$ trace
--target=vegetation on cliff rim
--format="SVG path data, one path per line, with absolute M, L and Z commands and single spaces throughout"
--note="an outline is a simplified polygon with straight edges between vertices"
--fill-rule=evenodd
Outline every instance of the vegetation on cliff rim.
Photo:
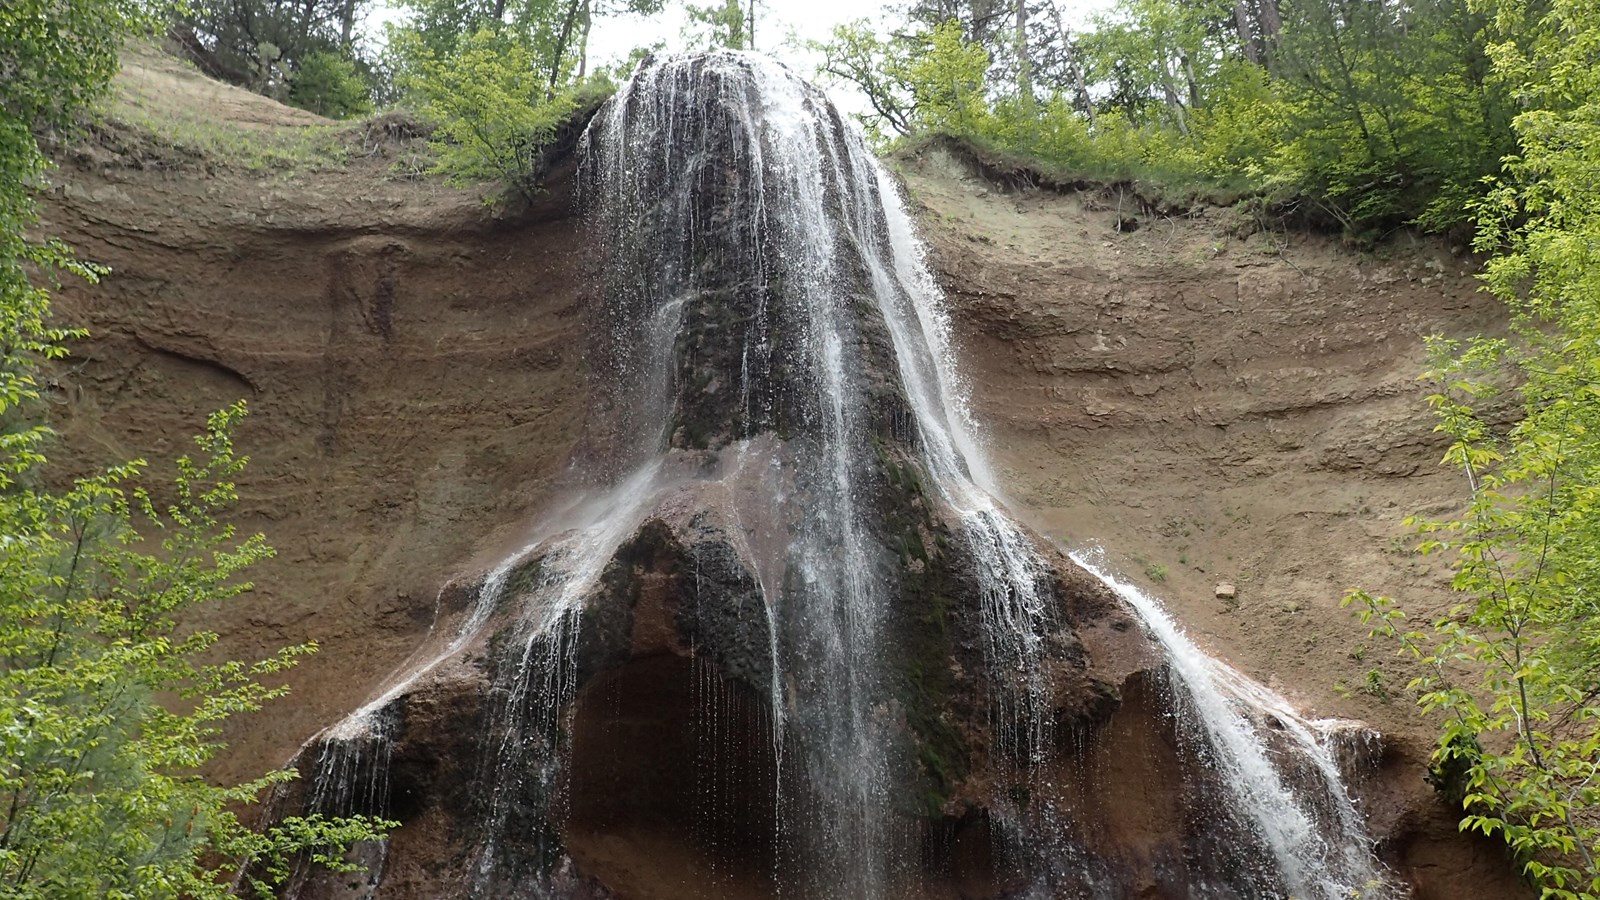
M 1226 200 L 1246 192 L 1308 207 L 1302 213 L 1369 241 L 1406 222 L 1440 231 L 1470 224 L 1466 204 L 1482 193 L 1481 183 L 1514 148 L 1515 87 L 1488 65 L 1490 44 L 1525 31 L 1522 19 L 1490 16 L 1470 0 L 1425 0 L 1407 5 L 1326 0 L 1121 0 L 1088 31 L 1073 33 L 1055 2 L 912 2 L 891 37 L 866 20 L 840 26 L 816 48 L 825 55 L 824 74 L 859 87 L 871 101 L 866 128 L 884 140 L 943 132 L 1031 160 L 1033 167 L 1103 182 L 1141 181 L 1166 191 Z
M 260 535 L 241 538 L 220 517 L 237 497 L 231 480 L 244 466 L 230 439 L 243 404 L 216 413 L 198 442 L 199 456 L 182 456 L 174 484 L 159 492 L 138 485 L 145 463 L 126 463 L 57 491 L 41 487 L 49 430 L 33 420 L 41 361 L 66 356 L 65 342 L 81 333 L 51 323 L 48 277 L 61 271 L 93 281 L 99 270 L 75 260 L 64 245 L 28 236 L 36 214 L 32 194 L 48 171 L 35 134 L 68 127 L 108 86 L 123 38 L 149 25 L 153 13 L 136 0 L 25 0 L 0 7 L 0 335 L 0 654 L 0 894 L 9 897 L 220 897 L 232 895 L 234 874 L 253 860 L 257 874 L 244 884 L 266 894 L 300 854 L 336 868 L 349 845 L 377 837 L 388 824 L 369 818 L 293 818 L 260 833 L 242 824 L 236 811 L 295 774 L 283 769 L 237 785 L 212 785 L 198 770 L 221 749 L 220 724 L 282 695 L 286 689 L 264 685 L 315 646 L 291 646 L 260 662 L 204 662 L 219 636 L 185 627 L 182 620 L 196 606 L 237 596 L 251 587 L 237 576 L 272 552 Z

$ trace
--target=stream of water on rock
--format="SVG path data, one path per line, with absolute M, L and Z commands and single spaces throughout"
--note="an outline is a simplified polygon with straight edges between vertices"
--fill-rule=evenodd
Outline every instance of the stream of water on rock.
M 325 737 L 312 789 L 327 812 L 374 805 L 352 801 L 359 770 L 385 761 L 383 710 L 423 674 L 448 664 L 493 622 L 514 621 L 497 639 L 486 752 L 479 769 L 482 826 L 466 893 L 506 897 L 505 835 L 549 831 L 563 814 L 558 786 L 570 750 L 563 720 L 579 686 L 585 603 L 623 541 L 693 484 L 698 496 L 720 497 L 741 554 L 752 560 L 764 605 L 764 686 L 780 778 L 778 816 L 805 874 L 787 890 L 802 898 L 889 898 L 911 877 L 910 836 L 894 808 L 894 786 L 909 754 L 891 725 L 897 713 L 883 666 L 899 559 L 876 544 L 867 488 L 895 444 L 911 447 L 936 501 L 951 510 L 979 587 L 984 664 L 995 674 L 987 708 L 1003 752 L 1025 768 L 1057 740 L 1047 667 L 1054 610 L 1039 546 L 1002 508 L 955 365 L 948 318 L 898 187 L 820 92 L 774 61 L 748 53 L 650 59 L 592 121 L 582 143 L 585 214 L 608 255 L 601 323 L 610 331 L 592 366 L 606 381 L 588 474 L 602 486 L 558 514 L 485 576 L 452 638 Z M 1334 899 L 1385 882 L 1317 724 L 1301 718 L 1281 699 L 1195 649 L 1156 602 L 1080 554 L 1075 558 L 1126 601 L 1165 652 L 1180 704 L 1180 724 L 1224 773 L 1230 800 L 1269 856 L 1270 879 L 1295 897 Z M 533 897 L 561 892 L 532 878 L 519 888 Z M 1053 881 L 1042 876 L 1026 896 L 1051 896 Z M 1292 767 L 1310 768 L 1315 779 L 1285 777 Z M 1102 885 L 1095 896 L 1122 897 L 1118 885 Z M 1020 836 L 1050 850 L 1052 835 Z M 762 546 L 776 532 L 783 546 Z

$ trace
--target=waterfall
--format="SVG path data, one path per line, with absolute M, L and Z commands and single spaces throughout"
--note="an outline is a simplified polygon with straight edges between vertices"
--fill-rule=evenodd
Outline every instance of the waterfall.
M 319 812 L 350 811 L 357 778 L 386 791 L 409 697 L 428 690 L 480 691 L 472 801 L 452 814 L 467 839 L 461 891 L 470 896 L 567 896 L 577 889 L 561 831 L 573 803 L 575 707 L 586 684 L 633 659 L 647 575 L 682 595 L 651 659 L 692 656 L 698 757 L 713 757 L 696 782 L 705 820 L 729 814 L 733 765 L 748 765 L 771 783 L 772 892 L 816 899 L 914 897 L 927 886 L 928 820 L 955 821 L 961 772 L 945 746 L 977 741 L 995 782 L 1044 799 L 990 812 L 1003 864 L 1018 867 L 1018 896 L 1124 896 L 1114 871 L 1088 853 L 1076 811 L 1054 795 L 1049 766 L 1064 752 L 1062 671 L 1083 681 L 1086 664 L 1060 608 L 1063 559 L 1005 512 L 954 362 L 948 315 L 896 183 L 823 95 L 780 64 L 751 53 L 649 59 L 591 121 L 581 143 L 581 204 L 598 252 L 589 364 L 598 390 L 577 470 L 584 490 L 544 515 L 525 541 L 477 582 L 468 604 L 370 703 L 318 737 L 308 802 Z M 1241 860 L 1195 883 L 1193 896 L 1290 895 L 1331 900 L 1386 884 L 1318 729 L 1274 695 L 1195 649 L 1155 602 L 1081 558 L 1077 560 L 1125 600 L 1165 655 L 1184 739 L 1201 744 L 1225 783 L 1217 811 Z M 956 667 L 983 687 L 981 729 L 963 730 L 937 689 Z M 764 715 L 760 764 L 744 761 L 748 748 L 730 746 L 753 697 Z M 957 600 L 971 608 L 978 675 L 956 664 L 963 610 L 944 610 Z M 931 798 L 917 809 L 905 799 L 915 783 Z M 1295 765 L 1316 772 L 1313 785 L 1284 773 Z M 1270 718 L 1287 737 L 1269 740 L 1260 721 Z
M 1102 550 L 1072 552 L 1071 558 L 1121 596 L 1135 611 L 1165 651 L 1185 701 L 1178 705 L 1183 727 L 1199 733 L 1209 745 L 1222 772 L 1231 802 L 1253 821 L 1265 841 L 1287 888 L 1297 897 L 1391 896 L 1395 891 L 1388 875 L 1375 865 L 1360 816 L 1346 790 L 1330 741 L 1340 722 L 1305 720 L 1281 697 L 1222 662 L 1203 653 L 1181 630 L 1157 601 L 1105 569 Z M 1314 782 L 1309 789 L 1292 787 L 1280 756 L 1289 756 L 1309 767 Z

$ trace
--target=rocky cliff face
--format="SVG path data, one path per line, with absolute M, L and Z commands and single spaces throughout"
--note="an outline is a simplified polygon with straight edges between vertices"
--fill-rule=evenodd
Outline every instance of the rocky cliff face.
M 296 699 L 237 736 L 220 775 L 291 759 L 308 737 L 368 703 L 367 728 L 331 732 L 301 755 L 303 792 L 278 802 L 382 809 L 407 823 L 378 857 L 382 896 L 444 896 L 473 881 L 484 821 L 497 818 L 494 876 L 480 892 L 501 893 L 539 878 L 565 896 L 768 896 L 867 833 L 886 847 L 894 896 L 1007 896 L 1061 859 L 1023 859 L 1011 831 L 1028 823 L 1027 810 L 1075 809 L 1075 821 L 1054 828 L 1118 896 L 1181 896 L 1212 884 L 1224 896 L 1271 892 L 1271 883 L 1220 862 L 1240 832 L 1220 814 L 1202 757 L 1168 716 L 1173 692 L 1157 652 L 1099 583 L 1059 562 L 1040 578 L 1051 612 L 1048 729 L 996 720 L 978 573 L 961 547 L 961 522 L 932 492 L 890 340 L 859 313 L 865 272 L 837 284 L 870 414 L 857 425 L 872 462 L 856 462 L 870 541 L 884 555 L 868 564 L 892 575 L 865 714 L 881 721 L 892 772 L 859 828 L 831 833 L 793 824 L 838 815 L 839 798 L 821 786 L 832 749 L 817 731 L 775 738 L 774 711 L 792 709 L 810 686 L 794 663 L 816 626 L 802 616 L 774 627 L 762 599 L 799 565 L 772 566 L 769 547 L 793 545 L 781 516 L 766 533 L 747 517 L 776 492 L 797 487 L 742 467 L 759 453 L 818 459 L 826 417 L 796 384 L 814 376 L 784 369 L 802 357 L 791 308 L 772 297 L 769 319 L 727 318 L 780 279 L 757 278 L 721 257 L 766 240 L 734 219 L 675 259 L 597 259 L 594 233 L 581 226 L 575 158 L 556 165 L 539 204 L 492 218 L 473 195 L 385 179 L 382 159 L 292 180 L 225 169 L 138 169 L 93 150 L 67 162 L 49 224 L 115 273 L 95 290 L 68 289 L 62 307 L 96 336 L 59 372 L 57 426 L 83 467 L 132 455 L 162 456 L 206 411 L 244 394 L 255 412 L 240 437 L 255 461 L 243 483 L 245 527 L 265 529 L 281 554 L 256 578 L 261 590 L 210 621 L 240 654 L 314 636 L 326 648 L 296 674 Z M 1460 299 L 1469 284 L 1428 247 L 1384 264 L 1347 255 L 1312 236 L 1285 245 L 1216 242 L 1230 231 L 1209 212 L 1188 220 L 1146 217 L 1141 233 L 1104 234 L 1110 196 L 1009 190 L 946 153 L 908 163 L 911 193 L 924 203 L 981 420 L 998 426 L 994 447 L 1043 531 L 1095 536 L 1173 570 L 1168 592 L 1187 621 L 1185 597 L 1209 595 L 1211 575 L 1248 571 L 1240 604 L 1299 603 L 1280 625 L 1275 610 L 1266 642 L 1195 603 L 1201 636 L 1263 680 L 1276 678 L 1302 699 L 1381 723 L 1398 737 L 1357 772 L 1384 857 L 1426 895 L 1516 896 L 1500 861 L 1443 828 L 1403 726 L 1376 698 L 1334 698 L 1320 675 L 1347 651 L 1322 582 L 1385 587 L 1404 567 L 1349 549 L 1361 525 L 1324 509 L 1316 534 L 1277 518 L 1285 497 L 1419 473 L 1432 450 L 1421 429 L 1383 430 L 1376 409 L 1401 419 L 1416 393 L 1399 379 L 1416 364 L 1415 333 L 1490 321 L 1492 304 Z M 622 521 L 591 562 L 599 576 L 570 606 L 572 627 L 534 641 L 537 626 L 518 616 L 567 571 L 582 542 L 508 553 L 550 537 L 528 531 L 571 496 L 567 533 Z M 625 387 L 656 315 L 681 298 L 681 335 L 660 360 L 672 376 L 658 397 Z M 619 483 L 651 453 L 642 437 L 654 403 L 670 425 L 638 508 L 592 501 L 594 485 Z M 1204 573 L 1156 555 L 1172 522 L 1201 522 L 1208 496 L 1230 514 L 1222 543 L 1183 537 Z M 749 184 L 711 168 L 688 213 L 749 206 Z M 680 298 L 660 282 L 629 296 L 597 273 L 710 271 Z M 307 877 L 302 896 L 369 896 L 372 880 Z M 557 706 L 532 708 L 528 674 L 558 672 Z M 1262 555 L 1299 553 L 1293 574 L 1316 587 L 1264 590 L 1289 576 Z M 1314 633 L 1326 669 L 1281 666 Z M 1408 483 L 1402 497 L 1438 501 L 1448 486 Z M 319 764 L 350 776 L 318 797 Z M 545 769 L 540 754 L 559 744 L 569 765 Z M 1247 559 L 1231 571 L 1198 549 Z M 541 668 L 539 654 L 560 653 L 570 666 Z

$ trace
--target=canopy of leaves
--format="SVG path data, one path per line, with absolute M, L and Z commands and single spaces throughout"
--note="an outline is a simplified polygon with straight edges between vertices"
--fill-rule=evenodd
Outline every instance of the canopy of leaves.
M 207 75 L 325 115 L 356 114 L 364 111 L 378 75 L 371 59 L 360 54 L 358 26 L 370 0 L 194 0 L 181 6 L 172 23 L 172 32 L 189 56 Z
M 503 30 L 485 27 L 460 39 L 447 57 L 422 44 L 412 50 L 412 67 L 403 84 L 413 92 L 424 116 L 438 124 L 431 142 L 439 155 L 434 171 L 465 180 L 492 179 L 530 196 L 534 193 L 539 156 L 558 128 L 570 118 L 577 104 L 570 87 L 552 93 L 538 59 L 527 44 L 508 37 Z
M 479 0 L 407 0 L 414 16 L 403 25 L 389 27 L 389 65 L 402 102 L 411 105 L 436 125 L 432 145 L 437 155 L 432 171 L 463 180 L 492 179 L 525 196 L 533 195 L 543 148 L 579 107 L 579 98 L 611 90 L 611 77 L 627 73 L 589 71 L 588 40 L 596 18 L 622 13 L 646 14 L 660 11 L 663 0 Z M 636 52 L 622 67 L 630 68 L 643 53 Z
M 1121 0 L 1087 32 L 1072 33 L 1058 4 L 1026 0 L 997 7 L 985 0 L 914 5 L 907 23 L 886 38 L 864 20 L 839 29 L 822 45 L 825 74 L 858 85 L 873 106 L 867 125 L 872 133 L 905 135 L 937 127 L 1037 159 L 1046 168 L 1072 168 L 1085 177 L 1135 178 L 1177 185 L 1245 190 L 1309 205 L 1321 217 L 1369 240 L 1405 222 L 1440 231 L 1469 225 L 1466 208 L 1514 145 L 1511 91 L 1489 64 L 1488 47 L 1509 29 L 1520 27 L 1515 16 L 1493 19 L 1462 0 L 1420 0 L 1406 4 L 1342 0 Z M 922 110 L 923 102 L 947 103 L 953 79 L 965 83 L 973 101 L 956 123 L 941 111 Z M 951 39 L 988 56 L 983 76 L 973 83 L 961 57 L 946 45 Z M 934 15 L 946 15 L 955 34 L 942 33 Z
M 339 54 L 327 51 L 319 51 L 304 58 L 290 86 L 289 101 L 294 105 L 326 117 L 342 119 L 369 114 L 373 108 L 370 89 L 354 62 Z

